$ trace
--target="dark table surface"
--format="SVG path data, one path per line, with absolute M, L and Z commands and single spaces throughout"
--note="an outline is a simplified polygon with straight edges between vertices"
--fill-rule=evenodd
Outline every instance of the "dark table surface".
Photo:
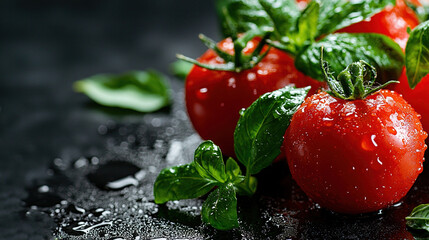
M 199 212 L 203 200 L 174 201 L 160 206 L 153 203 L 152 184 L 163 167 L 190 162 L 195 148 L 201 140 L 191 127 L 183 105 L 183 81 L 169 75 L 169 66 L 175 59 L 175 54 L 180 52 L 195 58 L 205 50 L 196 35 L 201 32 L 220 40 L 213 1 L 191 0 L 127 1 L 105 0 L 69 0 L 65 1 L 43 0 L 1 0 L 0 5 L 0 239 L 256 239 L 413 239 L 406 228 L 404 218 L 418 203 L 429 202 L 429 176 L 426 170 L 419 178 L 415 186 L 401 203 L 380 213 L 350 217 L 332 213 L 311 203 L 290 177 L 286 164 L 279 163 L 261 173 L 258 193 L 253 198 L 239 198 L 240 228 L 228 232 L 217 231 L 201 223 Z M 156 69 L 166 74 L 172 87 L 173 105 L 150 115 L 98 106 L 82 95 L 72 92 L 72 82 L 97 73 L 118 73 L 129 70 Z M 139 173 L 142 178 L 132 186 L 114 190 L 106 188 L 106 182 Z

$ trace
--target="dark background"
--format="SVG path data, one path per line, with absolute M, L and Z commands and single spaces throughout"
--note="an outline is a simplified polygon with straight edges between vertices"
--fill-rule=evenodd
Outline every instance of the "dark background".
M 129 70 L 140 70 L 152 68 L 168 74 L 170 64 L 175 60 L 175 53 L 183 53 L 195 58 L 205 50 L 196 35 L 202 31 L 216 38 L 218 34 L 215 14 L 212 1 L 190 0 L 125 1 L 109 0 L 73 0 L 61 1 L 53 0 L 1 0 L 0 5 L 0 235 L 9 238 L 26 239 L 27 232 L 33 240 L 40 236 L 45 236 L 53 225 L 40 226 L 40 221 L 28 221 L 20 214 L 23 210 L 22 201 L 28 194 L 26 188 L 39 179 L 44 178 L 51 162 L 56 158 L 67 154 L 79 157 L 87 149 L 103 146 L 105 141 L 98 136 L 97 129 L 99 125 L 117 119 L 121 122 L 139 122 L 140 115 L 134 113 L 118 115 L 106 113 L 91 105 L 86 97 L 73 92 L 72 82 L 99 73 L 118 73 Z M 178 84 L 174 85 L 178 90 L 182 84 L 178 79 L 169 78 Z
M 202 200 L 179 201 L 160 206 L 153 204 L 152 185 L 156 176 L 163 167 L 189 162 L 193 151 L 200 140 L 189 124 L 183 106 L 183 82 L 169 74 L 170 65 L 175 59 L 175 53 L 181 53 L 194 58 L 206 50 L 197 37 L 198 33 L 204 33 L 216 40 L 220 39 L 214 7 L 214 1 L 198 0 L 119 1 L 115 0 L 69 0 L 65 1 L 51 0 L 40 1 L 2 0 L 0 4 L 0 239 L 122 239 L 191 238 L 236 239 L 330 239 L 411 239 L 412 235 L 406 230 L 404 218 L 418 204 L 429 200 L 428 174 L 423 174 L 401 205 L 385 210 L 383 214 L 372 214 L 354 217 L 333 214 L 311 203 L 291 179 L 285 164 L 278 164 L 262 173 L 259 193 L 253 198 L 239 198 L 240 228 L 229 232 L 216 231 L 202 224 L 198 213 Z M 73 92 L 72 82 L 99 73 L 118 73 L 130 70 L 141 70 L 150 68 L 156 69 L 169 76 L 174 102 L 173 106 L 152 114 L 140 114 L 129 111 L 104 108 L 92 103 L 83 95 Z M 98 188 L 89 176 L 111 161 L 129 162 L 146 172 L 146 177 L 139 187 L 131 187 L 118 191 L 108 191 Z M 84 232 L 70 230 L 78 221 L 85 222 L 90 226 L 108 221 L 113 223 Z M 101 207 L 106 214 L 98 217 L 90 212 Z M 70 210 L 74 205 L 85 209 L 85 214 Z M 40 192 L 41 186 L 48 187 L 48 192 Z M 110 169 L 107 174 L 115 174 L 115 169 Z M 83 165 L 75 163 L 84 158 Z M 100 161 L 91 161 L 95 157 Z

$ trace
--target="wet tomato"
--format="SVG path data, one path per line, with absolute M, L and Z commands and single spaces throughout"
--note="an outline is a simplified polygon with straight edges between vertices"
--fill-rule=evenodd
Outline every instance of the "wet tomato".
M 233 133 L 239 118 L 239 112 L 242 108 L 246 108 L 261 95 L 267 92 L 273 91 L 288 85 L 292 84 L 298 87 L 312 86 L 312 95 L 323 84 L 306 76 L 297 70 L 294 65 L 294 60 L 287 54 L 277 49 L 271 48 L 265 58 L 253 68 L 239 72 L 209 70 L 195 65 L 187 77 L 185 87 L 185 97 L 188 114 L 195 129 L 203 139 L 210 139 L 222 148 L 223 153 L 230 156 L 234 156 L 233 139 Z M 198 60 L 199 62 L 212 65 L 223 64 L 224 60 L 218 56 L 213 50 L 207 50 Z M 230 54 L 234 54 L 233 45 L 231 39 L 222 40 L 218 45 L 219 47 Z M 248 54 L 254 51 L 259 41 L 257 38 L 248 43 L 244 50 L 244 54 Z
M 318 93 L 306 99 L 293 117 L 285 136 L 285 146 L 288 163 L 292 176 L 307 195 L 322 206 L 338 212 L 354 214 L 375 211 L 399 201 L 409 190 L 422 170 L 422 166 L 424 159 L 424 153 L 427 147 L 424 142 L 427 135 L 423 130 L 418 115 L 408 103 L 398 94 L 389 90 L 381 90 L 363 99 L 347 101 L 332 96 L 325 92 Z
M 404 50 L 408 39 L 409 35 L 407 31 L 408 26 L 412 29 L 419 24 L 419 20 L 414 11 L 405 4 L 404 0 L 397 0 L 395 6 L 390 6 L 378 13 L 373 16 L 369 19 L 356 23 L 349 26 L 340 30 L 339 32 L 358 33 L 378 33 L 383 34 L 389 37 L 399 44 Z
M 425 130 L 429 132 L 429 105 L 427 102 L 427 95 L 429 92 L 429 75 L 423 78 L 419 84 L 418 83 L 414 90 L 410 88 L 408 82 L 405 70 L 404 70 L 399 80 L 401 83 L 396 84 L 393 89 L 397 92 L 401 94 L 406 101 L 415 109 L 415 111 L 421 115 L 421 121 Z

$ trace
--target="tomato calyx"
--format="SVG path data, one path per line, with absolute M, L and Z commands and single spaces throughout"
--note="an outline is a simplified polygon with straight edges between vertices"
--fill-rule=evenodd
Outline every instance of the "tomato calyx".
M 375 87 L 373 86 L 376 80 L 377 76 L 377 72 L 375 68 L 368 63 L 362 60 L 350 64 L 342 71 L 338 75 L 336 79 L 329 68 L 329 63 L 323 59 L 323 46 L 321 52 L 321 64 L 322 72 L 327 83 L 329 87 L 328 93 L 333 96 L 345 100 L 352 100 L 363 99 L 379 90 L 384 88 L 388 85 L 392 83 L 398 83 L 398 81 L 391 80 L 379 86 Z
M 247 45 L 248 42 L 261 33 L 257 32 L 253 32 L 249 31 L 239 37 L 235 36 L 231 37 L 233 41 L 234 47 L 234 54 L 230 54 L 220 49 L 215 41 L 211 39 L 203 34 L 199 35 L 200 40 L 210 49 L 212 50 L 220 57 L 224 60 L 224 64 L 219 64 L 213 65 L 201 63 L 198 61 L 180 54 L 176 57 L 184 61 L 189 62 L 198 66 L 204 68 L 211 70 L 222 71 L 241 72 L 241 71 L 254 68 L 268 53 L 271 47 L 269 47 L 262 53 L 263 48 L 266 44 L 269 34 L 265 34 L 265 36 L 259 42 L 257 46 L 251 54 L 243 54 L 243 51 Z

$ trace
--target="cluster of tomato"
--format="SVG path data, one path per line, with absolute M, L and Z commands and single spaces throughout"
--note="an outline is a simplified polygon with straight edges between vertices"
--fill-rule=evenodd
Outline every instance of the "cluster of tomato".
M 193 126 L 203 139 L 210 139 L 220 146 L 224 154 L 234 156 L 233 133 L 239 117 L 239 110 L 247 107 L 261 95 L 288 85 L 299 87 L 312 86 L 309 96 L 294 116 L 286 133 L 284 146 L 286 155 L 292 175 L 299 185 L 313 200 L 328 208 L 339 212 L 352 213 L 368 212 L 380 209 L 398 201 L 407 193 L 421 171 L 426 147 L 424 143 L 427 136 L 419 120 L 420 116 L 425 130 L 429 131 L 429 104 L 424 103 L 425 92 L 429 93 L 429 76 L 425 77 L 414 90 L 410 89 L 404 70 L 399 83 L 390 87 L 398 93 L 388 90 L 382 90 L 364 99 L 352 101 L 338 99 L 321 90 L 326 84 L 306 76 L 295 68 L 294 59 L 286 53 L 272 47 L 265 58 L 253 68 L 239 72 L 215 71 L 200 67 L 194 66 L 186 80 L 186 107 Z M 359 33 L 371 32 L 387 35 L 395 41 L 404 49 L 408 38 L 407 27 L 413 28 L 420 24 L 417 16 L 402 0 L 398 0 L 396 5 L 385 9 L 367 20 L 346 27 L 338 32 Z M 198 59 L 199 62 L 213 65 L 222 64 L 223 60 L 213 50 L 209 50 Z M 230 54 L 234 54 L 233 43 L 229 38 L 218 43 L 219 48 Z M 260 40 L 254 39 L 247 44 L 244 54 L 253 52 Z

